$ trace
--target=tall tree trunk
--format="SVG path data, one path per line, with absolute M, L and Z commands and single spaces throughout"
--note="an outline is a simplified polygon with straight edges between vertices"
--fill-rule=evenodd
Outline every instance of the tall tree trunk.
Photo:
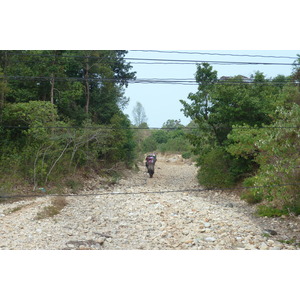
M 2 80 L 3 85 L 0 97 L 0 122 L 2 122 L 2 113 L 4 106 L 5 99 L 5 95 L 4 90 L 6 83 L 5 79 Z
M 50 82 L 51 86 L 50 93 L 50 100 L 53 105 L 54 103 L 54 94 L 55 78 L 54 80 L 55 75 L 53 71 L 51 74 L 51 78 Z M 57 59 L 56 55 L 58 55 L 58 51 L 54 50 L 53 53 L 54 54 L 54 58 L 52 64 L 53 70 L 55 70 L 55 68 L 54 68 L 57 63 Z
M 52 72 L 51 77 L 50 83 L 51 85 L 50 95 L 51 103 L 54 104 L 54 86 L 55 82 L 54 78 L 54 74 Z
M 5 91 L 7 84 L 7 80 L 5 79 L 7 68 L 8 62 L 8 58 L 7 51 L 4 51 L 4 58 L 3 71 L 3 75 L 4 77 L 2 81 L 2 87 L 0 97 L 0 122 L 2 122 L 2 112 L 4 107 L 5 101 Z
M 84 75 L 86 82 L 85 81 L 86 93 L 86 102 L 85 111 L 88 116 L 89 111 L 90 97 L 90 91 L 88 79 L 89 79 L 89 66 L 87 61 L 86 66 L 85 77 Z

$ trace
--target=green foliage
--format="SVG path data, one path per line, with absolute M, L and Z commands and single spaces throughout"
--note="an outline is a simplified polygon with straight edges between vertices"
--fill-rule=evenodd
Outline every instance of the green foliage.
M 152 135 L 148 137 L 144 140 L 143 139 L 142 146 L 142 152 L 144 153 L 149 152 L 153 152 L 157 150 L 158 144 L 154 136 Z
M 187 153 L 191 151 L 191 146 L 187 138 L 187 136 L 184 130 L 184 126 L 177 120 L 169 120 L 164 123 L 162 129 L 158 130 L 153 130 L 150 135 L 145 138 L 142 143 L 142 149 L 141 147 L 143 153 L 147 152 L 151 152 L 158 151 L 163 153 L 168 152 L 178 152 L 180 153 L 185 152 Z
M 25 51 L 0 51 L 0 75 L 5 74 L 8 78 L 0 82 L 0 191 L 7 192 L 14 189 L 17 184 L 24 185 L 28 184 L 33 185 L 34 190 L 39 186 L 52 185 L 59 185 L 64 182 L 68 187 L 75 188 L 76 177 L 74 175 L 78 169 L 94 169 L 99 170 L 102 166 L 109 167 L 121 161 L 130 167 L 135 157 L 135 144 L 128 117 L 123 114 L 121 109 L 125 107 L 128 101 L 124 96 L 123 86 L 127 86 L 128 80 L 135 78 L 135 73 L 130 71 L 132 67 L 123 59 L 127 51 L 99 51 L 79 51 L 53 50 Z M 72 182 L 67 180 L 68 176 L 72 177 Z M 12 79 L 20 75 L 20 79 Z M 77 128 L 70 128 L 76 124 Z M 25 77 L 34 77 L 29 80 Z
M 202 157 L 201 160 L 200 168 L 198 172 L 198 179 L 200 184 L 205 186 L 209 188 L 225 188 L 232 187 L 234 183 L 234 175 L 230 172 L 231 162 L 229 154 L 224 151 L 222 147 L 216 147 Z
M 47 166 L 46 162 L 40 163 L 35 160 L 35 156 L 44 146 L 52 144 L 50 143 L 51 130 L 46 127 L 57 125 L 57 112 L 54 106 L 50 102 L 33 101 L 26 103 L 18 103 L 6 105 L 3 110 L 3 123 L 6 127 L 2 129 L 3 137 L 0 142 L 0 147 L 2 154 L 0 160 L 0 174 L 20 172 L 26 179 L 35 177 L 38 172 L 39 176 L 45 178 Z
M 260 204 L 257 208 L 257 212 L 256 212 L 258 216 L 265 217 L 279 217 L 283 215 L 287 215 L 288 213 L 288 211 L 286 209 L 284 210 L 269 206 L 261 205 Z
M 245 200 L 247 203 L 251 204 L 255 204 L 259 203 L 263 201 L 263 190 L 259 188 L 253 188 L 255 179 L 253 177 L 249 177 L 244 180 L 243 185 L 244 187 L 249 188 L 244 190 L 241 195 L 241 199 Z
M 226 79 L 224 84 L 216 84 L 216 74 L 209 65 L 197 68 L 196 79 L 199 84 L 197 93 L 187 95 L 191 103 L 180 100 L 183 105 L 183 111 L 187 117 L 191 117 L 197 129 L 187 135 L 194 148 L 193 152 L 198 156 L 198 165 L 202 168 L 199 177 L 200 183 L 209 186 L 226 186 L 238 183 L 246 177 L 252 176 L 262 164 L 263 156 L 259 155 L 263 150 L 259 147 L 259 141 L 264 140 L 265 132 L 258 127 L 270 125 L 278 115 L 276 108 L 285 104 L 285 96 L 288 92 L 291 98 L 295 99 L 296 92 L 292 88 L 288 89 L 284 86 L 271 84 L 271 80 L 265 78 L 264 74 L 257 72 L 251 79 L 251 84 L 247 83 L 241 75 Z M 252 203 L 262 201 L 262 197 L 248 191 L 244 196 L 247 201 Z M 220 166 L 224 164 L 222 171 L 227 172 L 225 177 L 214 175 L 214 165 Z M 283 79 L 282 77 L 274 78 L 274 82 Z
M 181 124 L 180 120 L 176 120 L 170 119 L 163 123 L 163 124 L 162 128 L 165 129 L 177 129 L 185 127 Z
M 113 116 L 111 120 L 112 131 L 110 136 L 108 139 L 109 146 L 109 150 L 106 154 L 106 158 L 112 161 L 123 161 L 128 167 L 131 166 L 136 156 L 135 151 L 135 147 L 136 145 L 134 141 L 133 136 L 132 130 L 130 130 L 130 122 L 126 115 L 120 113 Z
M 190 145 L 187 139 L 183 136 L 180 136 L 176 137 L 170 137 L 167 141 L 166 143 L 163 143 L 159 145 L 158 150 L 161 152 L 179 152 L 177 153 L 188 152 L 186 151 L 190 150 Z
M 287 205 L 292 207 L 300 204 L 300 172 L 298 166 L 300 162 L 298 153 L 300 148 L 299 135 L 298 129 L 291 127 L 300 127 L 300 107 L 295 103 L 291 110 L 281 108 L 277 111 L 278 115 L 278 119 L 271 128 L 261 129 L 260 134 L 256 136 L 256 140 L 254 143 L 258 150 L 258 155 L 254 158 L 260 167 L 256 175 L 252 177 L 251 182 L 253 187 L 260 186 L 270 186 L 262 190 L 264 200 L 272 202 L 275 207 L 281 208 Z
M 188 96 L 189 100 L 191 100 L 191 103 L 185 102 L 187 101 L 180 100 L 184 108 L 181 110 L 184 112 L 185 116 L 190 117 L 194 120 L 198 120 L 202 118 L 206 120 L 208 119 L 210 109 L 209 109 L 211 101 L 211 94 L 214 88 L 214 84 L 217 80 L 217 71 L 213 71 L 212 67 L 207 63 L 197 64 L 197 71 L 195 75 L 196 81 L 199 83 L 198 90 L 195 94 L 191 93 Z
M 158 131 L 154 131 L 152 134 L 153 139 L 154 139 L 157 144 L 162 144 L 167 143 L 168 139 L 169 139 L 168 132 L 164 130 L 156 130 Z
M 135 145 L 133 139 L 132 133 L 129 129 L 130 123 L 127 117 L 121 114 L 113 116 L 111 123 L 112 129 L 108 130 L 102 126 L 93 124 L 89 121 L 85 122 L 82 127 L 75 129 L 69 128 L 67 124 L 58 121 L 54 121 L 57 114 L 55 107 L 48 102 L 37 102 L 11 104 L 6 107 L 4 113 L 5 124 L 12 124 L 18 120 L 23 121 L 23 127 L 19 128 L 2 128 L 5 138 L 0 141 L 1 156 L 0 159 L 0 173 L 2 178 L 7 178 L 14 177 L 13 174 L 18 173 L 25 181 L 33 185 L 35 190 L 38 186 L 44 186 L 50 183 L 66 181 L 68 175 L 73 175 L 78 168 L 86 167 L 97 169 L 101 160 L 105 159 L 107 165 L 116 163 L 122 160 L 128 167 L 132 164 L 135 157 L 134 149 Z M 8 187 L 2 179 L 0 183 L 4 190 L 8 190 Z M 50 128 L 44 127 L 49 125 L 54 126 Z M 51 122 L 47 123 L 50 118 Z
M 30 143 L 33 140 L 42 140 L 45 135 L 47 131 L 46 127 L 53 126 L 58 118 L 57 112 L 55 106 L 48 102 L 35 101 L 31 101 L 27 103 L 21 103 L 9 104 L 5 106 L 3 110 L 2 121 L 4 126 L 19 127 L 21 128 L 13 128 L 6 131 L 6 133 L 13 137 L 23 135 L 30 139 Z
M 190 152 L 186 152 L 182 153 L 182 158 L 186 159 L 190 159 L 192 157 L 192 153 Z
M 233 126 L 232 130 L 230 134 L 228 134 L 228 145 L 226 149 L 230 154 L 235 156 L 253 160 L 258 154 L 258 148 L 256 142 L 258 141 L 262 131 L 256 127 L 251 127 L 245 124 L 244 124 L 242 129 L 238 126 Z
M 300 207 L 299 203 L 295 205 L 286 205 L 281 208 L 277 208 L 276 206 L 268 205 L 258 205 L 256 210 L 256 214 L 259 216 L 264 217 L 281 217 L 281 216 L 293 214 L 294 215 L 300 215 Z
M 7 102 L 11 103 L 28 102 L 35 99 L 56 104 L 60 118 L 71 120 L 75 125 L 80 125 L 87 119 L 92 119 L 95 124 L 109 124 L 110 120 L 115 114 L 120 112 L 120 108 L 125 106 L 128 101 L 124 96 L 124 92 L 123 87 L 128 85 L 128 80 L 135 78 L 135 72 L 130 71 L 131 67 L 124 59 L 126 51 L 94 50 L 89 51 L 85 50 L 36 50 L 28 51 L 22 50 L 20 51 L 0 51 L 0 72 L 4 73 L 8 76 L 34 77 L 37 79 L 11 79 L 5 83 L 5 88 L 0 88 L 5 94 L 0 98 L 5 98 Z M 99 79 L 105 80 L 100 82 Z

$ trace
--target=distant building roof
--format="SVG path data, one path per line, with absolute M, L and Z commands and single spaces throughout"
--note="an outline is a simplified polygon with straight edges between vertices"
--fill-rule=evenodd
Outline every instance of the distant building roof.
M 231 79 L 235 77 L 240 77 L 243 81 L 244 82 L 252 82 L 252 79 L 249 78 L 245 76 L 239 75 L 235 76 L 223 76 L 218 80 L 223 81 L 225 81 Z

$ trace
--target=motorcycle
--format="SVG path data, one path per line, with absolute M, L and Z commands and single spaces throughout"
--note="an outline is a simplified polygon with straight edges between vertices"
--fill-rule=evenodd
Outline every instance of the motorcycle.
M 147 168 L 150 178 L 152 178 L 154 173 L 154 162 L 148 162 L 147 167 Z
M 155 158 L 150 156 L 148 156 L 146 162 L 147 171 L 149 174 L 150 178 L 152 178 L 154 173 Z

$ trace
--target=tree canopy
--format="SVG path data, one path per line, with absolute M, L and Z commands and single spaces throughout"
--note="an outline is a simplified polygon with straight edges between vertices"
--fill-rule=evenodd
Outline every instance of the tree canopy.
M 147 124 L 147 117 L 144 108 L 140 102 L 137 102 L 134 108 L 133 109 L 132 113 L 134 122 L 134 125 L 138 127 L 142 125 L 143 124 Z
M 243 197 L 250 203 L 260 202 L 267 200 L 279 209 L 283 209 L 287 206 L 300 214 L 299 186 L 293 184 L 299 181 L 299 173 L 294 166 L 299 164 L 296 136 L 300 135 L 297 128 L 283 129 L 291 124 L 297 124 L 296 117 L 299 112 L 300 97 L 299 84 L 299 68 L 296 63 L 291 76 L 278 75 L 274 78 L 267 78 L 262 72 L 257 72 L 249 78 L 240 75 L 218 79 L 217 74 L 208 63 L 197 65 L 195 77 L 198 84 L 198 92 L 188 94 L 188 101 L 180 100 L 183 106 L 182 110 L 187 117 L 192 117 L 194 126 L 198 127 L 188 134 L 189 139 L 193 146 L 193 150 L 197 157 L 197 164 L 201 167 L 198 172 L 199 183 L 208 187 L 231 187 L 237 184 L 242 184 L 246 187 L 253 187 L 276 184 L 283 186 L 279 188 L 253 189 L 243 193 Z
M 131 72 L 131 65 L 125 61 L 126 51 L 94 50 L 89 51 L 79 50 L 23 51 L 3 51 L 0 51 L 0 67 L 4 75 L 2 83 L 6 85 L 6 92 L 1 92 L 1 103 L 9 103 L 26 102 L 34 100 L 45 101 L 49 101 L 57 106 L 60 117 L 71 120 L 77 124 L 81 124 L 85 119 L 89 119 L 98 124 L 108 124 L 115 113 L 119 113 L 126 104 L 127 100 L 124 96 L 124 89 L 127 85 L 129 80 L 135 78 L 135 72 Z
M 0 193 L 12 188 L 20 182 L 33 185 L 35 190 L 37 186 L 55 182 L 57 186 L 75 173 L 77 169 L 93 169 L 98 170 L 100 166 L 114 164 L 121 161 L 128 165 L 132 164 L 135 155 L 133 134 L 130 129 L 131 125 L 127 116 L 122 111 L 129 101 L 123 94 L 130 80 L 135 78 L 135 72 L 131 72 L 132 66 L 125 61 L 126 50 L 32 50 L 28 51 L 22 50 L 15 51 L 1 50 L 0 55 L 0 131 L 1 135 L 0 144 Z

